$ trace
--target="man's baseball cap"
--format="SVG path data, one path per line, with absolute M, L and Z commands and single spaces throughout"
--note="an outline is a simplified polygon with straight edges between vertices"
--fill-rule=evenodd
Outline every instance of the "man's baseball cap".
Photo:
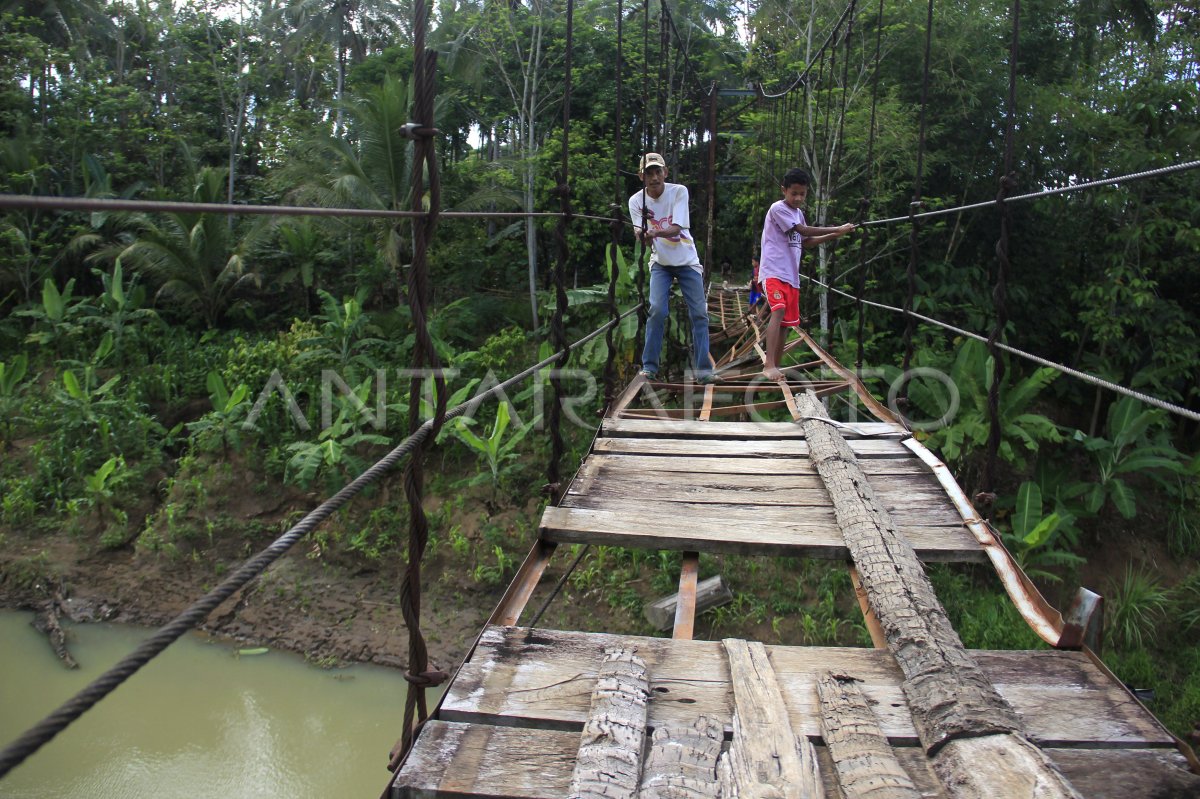
M 645 154 L 642 158 L 639 167 L 639 173 L 644 172 L 647 167 L 652 167 L 656 166 L 666 168 L 666 164 L 662 156 L 657 153 L 651 152 Z

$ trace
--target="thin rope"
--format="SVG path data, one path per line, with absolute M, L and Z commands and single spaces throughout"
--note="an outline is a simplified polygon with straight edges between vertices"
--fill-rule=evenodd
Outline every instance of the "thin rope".
M 642 156 L 651 151 L 648 129 L 647 118 L 649 114 L 649 99 L 648 95 L 649 79 L 648 73 L 649 51 L 649 8 L 650 0 L 643 0 L 643 55 L 641 93 L 642 109 L 640 124 L 642 149 L 639 158 L 639 173 Z M 639 260 L 636 283 L 639 302 L 638 324 L 636 340 L 644 341 L 646 322 L 646 311 L 645 288 L 647 267 L 644 242 L 642 256 Z M 642 208 L 646 209 L 644 183 L 642 183 Z M 644 219 L 639 222 L 643 228 L 646 224 Z M 632 223 L 636 228 L 638 223 Z
M 574 560 L 559 579 L 549 595 L 544 601 L 538 610 L 526 626 L 531 629 L 536 627 L 542 616 L 551 604 L 590 548 L 591 544 L 584 544 Z
M 181 636 L 201 623 L 218 607 L 363 490 L 391 470 L 434 431 L 434 419 L 429 419 L 386 455 L 312 511 L 267 547 L 237 569 L 223 582 L 144 641 L 131 653 L 15 740 L 0 753 L 0 779 L 7 774 L 123 683 Z M 446 412 L 444 419 L 448 421 L 475 410 L 484 402 L 531 377 L 557 360 L 561 353 L 555 353 L 518 374 Z M 572 346 L 576 349 L 595 338 L 637 311 L 636 306 L 576 341 Z
M 1135 399 L 1194 421 L 1200 421 L 1200 412 L 1195 411 L 1154 397 L 1024 351 L 1003 343 L 997 343 L 998 348 L 1008 353 L 1050 368 L 1075 378 Z M 869 306 L 902 314 L 909 313 L 917 319 L 986 344 L 988 338 L 916 312 L 906 312 L 904 309 L 864 299 L 863 303 Z M 856 299 L 848 294 L 830 286 L 823 286 L 828 290 L 851 299 Z

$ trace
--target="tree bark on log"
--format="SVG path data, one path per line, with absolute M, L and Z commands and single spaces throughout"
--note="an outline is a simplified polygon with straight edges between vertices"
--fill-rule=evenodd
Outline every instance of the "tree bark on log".
M 633 799 L 637 794 L 645 732 L 649 692 L 647 668 L 644 660 L 628 649 L 610 648 L 605 651 L 593 692 L 589 717 L 585 723 L 569 792 L 570 799 Z
M 701 715 L 692 726 L 666 726 L 655 729 L 644 766 L 639 799 L 704 799 L 717 796 L 719 785 L 716 778 L 717 762 L 722 750 L 723 736 L 722 725 Z
M 952 740 L 980 739 L 978 748 L 956 747 L 955 752 L 1011 749 L 1009 756 L 995 758 L 1013 772 L 1005 780 L 993 776 L 989 796 L 1024 796 L 1019 787 L 1025 783 L 1057 787 L 1038 796 L 1078 796 L 1068 782 L 1045 758 L 1029 758 L 1018 717 L 973 660 L 950 623 L 913 548 L 899 532 L 875 493 L 849 446 L 833 426 L 821 420 L 830 418 L 812 391 L 795 397 L 795 410 L 809 443 L 811 461 L 829 491 L 838 523 L 866 591 L 868 603 L 878 619 L 891 651 L 906 678 L 902 685 L 920 741 L 931 758 Z M 972 784 L 977 772 L 969 760 L 947 754 L 938 773 L 953 797 L 982 795 L 958 788 Z
M 45 602 L 42 608 L 35 616 L 31 623 L 38 631 L 46 635 L 53 650 L 61 662 L 69 669 L 76 669 L 80 667 L 71 654 L 66 643 L 66 635 L 61 626 L 60 620 L 62 599 L 60 591 L 56 591 L 53 597 Z
M 818 682 L 817 687 L 822 710 L 821 721 L 823 738 L 837 769 L 839 785 L 846 799 L 921 799 L 921 794 L 898 761 L 863 693 L 854 678 L 827 673 Z

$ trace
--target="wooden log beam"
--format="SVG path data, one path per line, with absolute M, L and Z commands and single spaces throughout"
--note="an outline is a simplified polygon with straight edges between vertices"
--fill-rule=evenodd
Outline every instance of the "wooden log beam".
M 969 654 L 950 623 L 914 551 L 881 504 L 849 445 L 833 426 L 820 420 L 828 416 L 814 394 L 796 395 L 794 411 L 808 436 L 811 458 L 831 497 L 836 517 L 867 594 L 868 602 L 906 679 L 902 685 L 918 735 L 928 755 L 934 757 L 949 742 L 964 739 L 989 739 L 973 748 L 956 747 L 937 760 L 948 791 L 955 797 L 1015 796 L 1034 795 L 1019 792 L 1026 783 L 1045 787 L 1036 796 L 1071 797 L 1079 796 L 1047 759 L 1031 757 L 1017 716 Z M 996 763 L 1007 763 L 1011 772 L 1004 781 L 993 781 L 987 794 L 973 791 L 974 768 L 958 754 L 964 751 L 987 753 L 1011 749 L 1011 757 L 997 756 Z
M 729 750 L 719 761 L 718 770 L 722 797 L 742 797 L 757 799 L 824 799 L 825 795 L 818 768 L 815 750 L 806 737 L 796 735 L 791 726 L 776 675 L 763 644 L 736 639 L 726 639 L 722 642 L 729 660 L 730 678 L 734 690 L 733 737 Z
M 716 778 L 717 763 L 722 749 L 723 727 L 720 723 L 702 715 L 691 726 L 681 725 L 663 726 L 655 729 L 643 770 L 639 799 L 704 799 L 718 796 L 719 783 Z
M 641 755 L 645 736 L 648 698 L 649 694 L 647 669 L 644 660 L 627 648 L 608 648 L 605 652 L 592 697 L 590 714 L 584 726 L 568 795 L 572 799 L 615 799 L 636 797 L 641 768 Z
M 949 621 L 913 549 L 885 511 L 852 452 L 835 427 L 817 420 L 828 417 L 821 404 L 812 394 L 798 394 L 795 403 L 809 442 L 810 458 L 825 483 L 833 503 L 835 516 L 865 589 L 869 603 L 906 678 L 904 687 L 921 741 L 931 753 L 951 738 L 1012 732 L 1020 727 L 1014 713 L 971 659 Z
M 897 759 L 855 678 L 827 673 L 817 683 L 821 709 L 822 734 L 836 767 L 840 787 L 845 799 L 919 799 L 922 795 Z
M 67 669 L 78 669 L 79 665 L 72 655 L 67 645 L 66 634 L 60 623 L 61 602 L 61 594 L 56 591 L 54 597 L 46 601 L 31 622 L 32 626 L 46 636 L 55 654 Z

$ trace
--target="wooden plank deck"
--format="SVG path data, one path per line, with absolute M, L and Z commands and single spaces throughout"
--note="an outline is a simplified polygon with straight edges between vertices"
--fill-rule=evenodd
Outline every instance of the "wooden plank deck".
M 795 404 L 791 392 L 755 380 L 707 387 L 634 380 L 617 403 L 560 502 L 543 513 L 536 550 L 518 575 L 520 602 L 508 602 L 454 678 L 433 718 L 424 724 L 391 789 L 392 797 L 565 797 L 584 750 L 624 724 L 623 717 L 611 725 L 601 697 L 614 687 L 596 679 L 605 658 L 618 650 L 641 665 L 645 742 L 611 752 L 623 765 L 643 758 L 642 780 L 665 779 L 655 747 L 664 746 L 666 766 L 687 760 L 697 796 L 712 796 L 728 762 L 748 762 L 743 755 L 697 771 L 689 731 L 703 730 L 709 750 L 720 732 L 726 751 L 750 751 L 772 738 L 752 772 L 763 775 L 792 740 L 809 765 L 815 758 L 827 798 L 845 799 L 837 775 L 854 769 L 869 784 L 882 772 L 860 762 L 836 764 L 822 736 L 834 707 L 828 688 L 834 681 L 852 687 L 856 717 L 872 730 L 872 752 L 900 779 L 900 766 L 922 797 L 949 799 L 946 787 L 994 773 L 1018 786 L 1022 772 L 1069 780 L 1064 794 L 1104 799 L 1200 795 L 1200 776 L 1191 772 L 1175 738 L 1086 652 L 1058 650 L 1016 651 L 965 650 L 951 631 L 957 673 L 978 674 L 1011 724 L 930 744 L 930 708 L 922 706 L 927 673 L 909 674 L 892 626 L 884 630 L 868 591 L 878 575 L 852 572 L 877 649 L 748 645 L 754 656 L 731 678 L 731 654 L 745 642 L 694 641 L 690 608 L 671 639 L 513 627 L 557 543 L 583 543 L 684 551 L 680 590 L 694 591 L 698 552 L 852 559 L 827 486 L 847 494 L 841 472 L 829 473 L 830 430 L 836 430 L 837 464 L 853 464 L 853 491 L 880 521 L 881 536 L 927 561 L 992 561 L 1000 574 L 1018 569 L 985 529 L 941 464 L 921 460 L 903 428 L 889 421 L 831 423 L 818 403 Z M 739 315 L 731 318 L 742 329 L 728 358 L 750 358 L 756 330 Z M 819 360 L 793 367 L 791 379 L 804 385 L 805 369 L 830 367 L 849 382 L 854 378 L 810 344 Z M 1004 583 L 1028 620 L 1040 612 L 1023 583 Z M 794 422 L 724 421 L 787 406 Z M 1005 758 L 1027 746 L 1043 765 L 1029 773 Z M 747 725 L 746 707 L 780 712 L 775 721 Z M 824 479 L 813 465 L 805 427 L 819 445 Z M 891 418 L 859 385 L 859 399 L 881 419 Z M 814 380 L 817 395 L 855 386 Z M 738 702 L 767 687 L 768 707 Z M 791 728 L 791 734 L 763 735 L 761 724 Z M 907 576 L 925 578 L 909 554 Z M 932 709 L 960 707 L 961 693 Z
M 433 721 L 426 724 L 393 792 L 395 799 L 484 796 L 499 799 L 562 799 L 566 797 L 579 743 L 579 733 L 539 729 L 511 728 L 451 722 Z M 1196 778 L 1185 771 L 1183 757 L 1173 750 L 1151 749 L 1092 750 L 1051 748 L 1044 751 L 1086 799 L 1127 799 L 1160 796 L 1190 796 L 1184 791 L 1196 790 Z M 949 799 L 919 748 L 897 746 L 893 751 L 922 794 L 929 799 Z M 825 746 L 815 747 L 827 799 L 838 799 L 842 795 L 835 783 L 834 768 Z
M 489 627 L 442 702 L 443 720 L 579 731 L 587 714 L 589 696 L 605 647 L 633 647 L 648 665 L 651 697 L 648 725 L 682 724 L 700 714 L 731 727 L 732 695 L 727 660 L 719 641 L 693 641 L 521 628 Z M 1122 686 L 1114 684 L 1080 652 L 972 650 L 977 662 L 1026 722 L 1030 734 L 1044 746 L 1098 748 L 1172 747 L 1173 739 L 1155 718 L 1131 700 Z M 814 740 L 820 739 L 817 679 L 828 670 L 856 678 L 873 705 L 884 734 L 893 745 L 916 746 L 917 738 L 900 686 L 903 675 L 888 651 L 864 648 L 767 646 L 767 651 L 779 677 L 793 730 Z
M 731 554 L 845 559 L 849 556 L 826 490 L 808 457 L 808 445 L 800 426 L 792 422 L 756 423 L 608 419 L 558 507 L 546 508 L 538 534 L 548 541 Z M 987 556 L 930 470 L 898 440 L 903 431 L 889 423 L 860 423 L 849 430 L 839 427 L 867 472 L 882 502 L 924 561 L 983 562 Z
M 722 642 L 688 641 L 508 627 L 490 627 L 448 691 L 437 720 L 426 725 L 396 782 L 395 797 L 489 796 L 565 797 L 594 683 L 606 647 L 628 647 L 646 662 L 650 680 L 647 726 L 686 725 L 702 714 L 723 725 L 730 736 L 735 695 Z M 1197 789 L 1200 778 L 1190 774 L 1163 726 L 1081 653 L 1054 651 L 974 651 L 978 663 L 1021 716 L 1029 732 L 1084 796 L 1105 799 L 1151 796 L 1163 786 Z M 900 686 L 903 676 L 888 652 L 873 649 L 767 646 L 767 654 L 777 674 L 788 720 L 797 734 L 816 744 L 821 776 L 829 797 L 838 797 L 834 766 L 821 739 L 818 679 L 829 671 L 857 679 L 898 761 L 926 797 L 946 796 L 919 745 Z

